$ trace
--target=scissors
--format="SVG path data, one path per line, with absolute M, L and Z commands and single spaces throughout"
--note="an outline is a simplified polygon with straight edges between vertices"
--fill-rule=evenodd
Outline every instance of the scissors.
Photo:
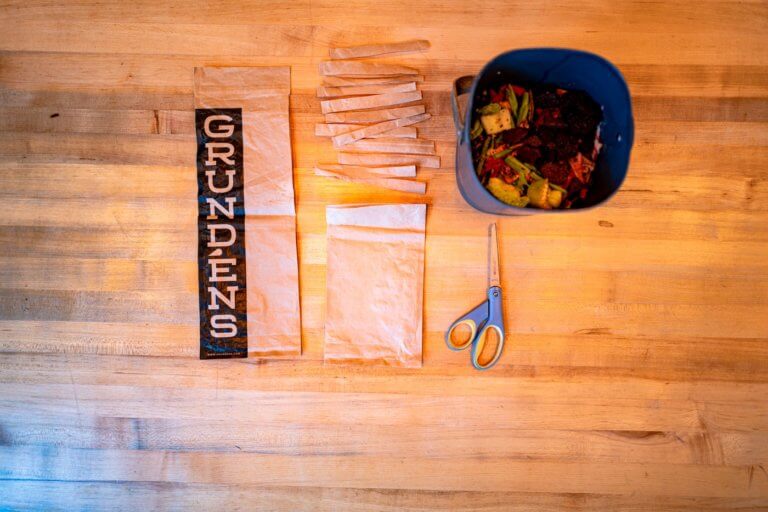
M 499 275 L 499 256 L 496 223 L 489 225 L 488 252 L 488 288 L 486 300 L 458 319 L 451 325 L 446 334 L 445 339 L 448 348 L 455 351 L 463 350 L 471 345 L 471 363 L 477 370 L 487 370 L 496 364 L 502 352 L 505 334 L 502 307 L 502 293 Z M 496 349 L 491 359 L 485 363 L 481 363 L 479 359 L 487 342 L 488 333 L 492 329 L 496 331 L 498 338 Z M 460 328 L 469 328 L 470 334 L 466 339 L 455 332 Z

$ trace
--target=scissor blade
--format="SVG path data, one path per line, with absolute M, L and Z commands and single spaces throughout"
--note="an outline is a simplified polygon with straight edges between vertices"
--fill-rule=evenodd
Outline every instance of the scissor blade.
M 496 225 L 497 224 L 493 223 L 489 225 L 489 237 L 488 260 L 488 267 L 489 271 L 488 283 L 488 287 L 501 286 L 499 272 L 499 255 Z

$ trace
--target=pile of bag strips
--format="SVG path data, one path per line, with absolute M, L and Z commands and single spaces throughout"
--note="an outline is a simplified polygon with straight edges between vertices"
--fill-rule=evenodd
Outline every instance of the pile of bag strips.
M 361 59 L 385 55 L 426 51 L 430 46 L 428 41 L 417 40 L 390 44 L 367 45 L 344 48 L 330 48 L 330 60 L 321 62 L 319 69 L 324 81 L 317 91 L 325 123 L 316 124 L 315 135 L 330 137 L 338 151 L 338 164 L 318 164 L 314 170 L 317 175 L 372 185 L 394 190 L 424 194 L 427 184 L 415 180 L 417 166 L 440 168 L 440 159 L 436 155 L 434 142 L 419 138 L 415 125 L 429 119 L 418 85 L 425 79 L 416 69 L 406 66 Z

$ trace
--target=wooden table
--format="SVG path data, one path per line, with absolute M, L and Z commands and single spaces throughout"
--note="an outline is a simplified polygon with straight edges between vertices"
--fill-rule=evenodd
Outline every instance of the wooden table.
M 245 2 L 225 0 L 204 5 L 141 0 L 129 2 L 11 0 L 0 9 L 0 352 L 0 509 L 461 510 L 758 511 L 768 504 L 768 2 L 643 2 L 466 2 L 333 2 L 322 0 Z M 425 201 L 314 177 L 310 167 L 334 156 L 330 143 L 311 134 L 319 115 L 316 67 L 329 46 L 426 37 L 434 46 L 427 55 L 405 59 L 425 72 L 424 96 L 434 118 L 421 133 L 437 141 L 444 167 L 420 172 L 428 187 L 424 367 L 419 370 L 322 366 L 326 203 Z M 447 92 L 453 77 L 477 72 L 483 63 L 502 50 L 530 46 L 565 46 L 595 51 L 614 61 L 629 80 L 638 130 L 629 176 L 621 192 L 604 208 L 576 215 L 500 220 L 508 345 L 499 367 L 483 375 L 470 369 L 467 354 L 448 352 L 441 336 L 449 321 L 483 296 L 485 278 L 484 229 L 492 218 L 469 209 L 456 190 L 453 172 L 453 135 Z M 192 68 L 199 65 L 277 65 L 293 67 L 292 117 L 300 257 L 304 353 L 300 361 L 198 361 L 198 347 Z

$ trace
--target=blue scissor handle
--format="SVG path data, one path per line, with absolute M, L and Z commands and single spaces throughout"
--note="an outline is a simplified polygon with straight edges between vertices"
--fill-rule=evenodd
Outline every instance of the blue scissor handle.
M 486 370 L 494 366 L 498 361 L 501 355 L 504 344 L 505 332 L 503 322 L 502 299 L 502 292 L 500 287 L 495 286 L 488 289 L 488 316 L 484 325 L 481 329 L 472 345 L 471 354 L 471 360 L 474 367 L 479 370 Z M 479 363 L 479 358 L 483 351 L 487 339 L 488 331 L 493 328 L 498 335 L 498 339 L 495 352 L 493 356 L 487 363 L 483 364 Z
M 475 340 L 477 333 L 484 325 L 489 316 L 489 302 L 487 299 L 458 319 L 451 325 L 446 333 L 445 340 L 449 349 L 456 351 L 464 350 Z M 453 338 L 454 331 L 462 324 L 470 329 L 470 334 L 466 341 L 457 343 Z
M 495 365 L 499 358 L 503 349 L 505 333 L 503 323 L 502 300 L 502 293 L 500 287 L 495 286 L 488 289 L 488 299 L 477 306 L 469 312 L 458 319 L 451 325 L 446 334 L 445 340 L 448 347 L 453 351 L 463 350 L 472 344 L 471 355 L 471 360 L 474 367 L 479 370 L 486 370 Z M 490 361 L 484 364 L 479 363 L 478 357 L 482 354 L 487 338 L 489 329 L 494 329 L 497 333 L 499 339 L 497 343 L 496 351 Z M 467 326 L 470 330 L 470 335 L 464 342 L 458 343 L 453 339 L 454 330 L 461 325 Z

